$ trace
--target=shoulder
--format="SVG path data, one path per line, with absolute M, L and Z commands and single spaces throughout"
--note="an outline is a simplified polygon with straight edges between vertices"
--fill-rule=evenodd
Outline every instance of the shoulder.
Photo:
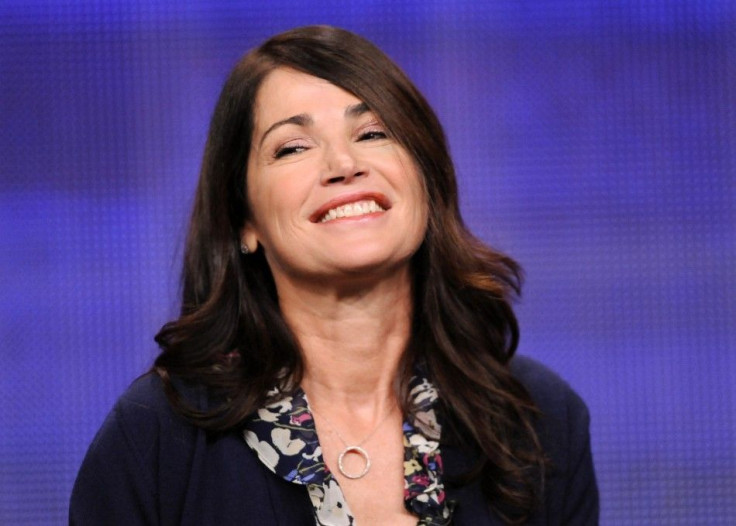
M 587 409 L 582 399 L 566 381 L 548 367 L 528 357 L 517 355 L 511 360 L 510 367 L 513 376 L 522 383 L 543 414 L 553 416 L 566 416 L 569 411 L 587 414 Z
M 119 398 L 118 403 L 130 403 L 145 408 L 152 409 L 154 408 L 163 409 L 167 403 L 161 378 L 156 374 L 152 372 L 148 372 L 134 380 Z
M 135 380 L 117 401 L 91 443 L 77 476 L 72 493 L 69 512 L 71 524 L 114 524 L 153 523 L 162 511 L 158 505 L 161 495 L 171 496 L 170 500 L 176 501 L 177 496 L 183 495 L 197 436 L 197 430 L 174 412 L 165 394 L 163 383 L 157 375 L 150 373 Z
M 571 449 L 586 441 L 589 433 L 589 411 L 584 401 L 565 380 L 546 366 L 530 358 L 522 356 L 515 356 L 510 363 L 510 369 L 513 375 L 526 389 L 539 410 L 538 431 L 546 451 L 559 461 L 571 454 Z
M 545 366 L 527 357 L 515 356 L 510 365 L 512 374 L 524 385 L 540 411 L 536 426 L 539 438 L 549 462 L 549 470 L 545 492 L 546 496 L 545 514 L 550 521 L 562 519 L 563 524 L 598 524 L 598 493 L 591 451 L 589 427 L 590 423 L 589 411 L 584 401 L 565 380 Z
M 165 415 L 171 412 L 171 407 L 165 393 L 162 380 L 155 373 L 148 373 L 133 381 L 118 399 L 113 410 L 113 414 L 122 412 L 128 414 L 149 415 Z
M 122 419 L 128 424 L 143 423 L 150 419 L 174 425 L 184 423 L 184 419 L 175 412 L 167 395 L 163 380 L 155 372 L 148 372 L 132 382 L 119 398 L 114 406 L 110 417 Z M 195 409 L 206 409 L 208 404 L 206 390 L 203 386 L 186 383 L 178 379 L 172 381 L 177 397 L 185 404 Z
M 154 465 L 162 440 L 168 441 L 175 436 L 175 442 L 192 441 L 194 429 L 175 413 L 166 395 L 162 381 L 155 373 L 148 373 L 135 380 L 119 398 L 106 418 L 90 446 L 86 460 L 99 460 L 106 461 L 112 457 L 118 457 L 126 452 L 131 462 L 139 463 L 140 467 Z M 149 478 L 147 472 L 143 478 Z
M 148 373 L 135 380 L 119 398 L 110 413 L 99 434 L 98 439 L 105 431 L 121 433 L 126 436 L 130 446 L 150 444 L 154 436 L 168 431 L 168 428 L 182 427 L 184 422 L 173 410 L 166 395 L 162 380 L 155 373 Z
M 151 465 L 155 456 L 158 464 L 162 452 L 168 457 L 179 457 L 186 458 L 191 455 L 197 433 L 197 429 L 174 410 L 166 394 L 163 381 L 156 373 L 147 373 L 134 381 L 120 397 L 109 415 L 96 440 L 125 441 L 126 449 L 136 454 L 145 465 Z M 205 403 L 206 397 L 204 388 L 186 386 L 176 381 L 177 394 L 194 407 L 202 408 Z
M 135 380 L 117 400 L 91 443 L 85 461 L 109 462 L 111 458 L 120 458 L 126 456 L 131 465 L 137 465 L 140 469 L 142 478 L 154 484 L 153 476 L 149 468 L 158 464 L 158 457 L 161 450 L 174 455 L 180 448 L 184 454 L 190 449 L 196 433 L 195 428 L 174 411 L 166 395 L 162 380 L 155 373 L 148 373 Z M 192 390 L 186 396 L 196 398 L 198 390 Z
M 166 398 L 161 381 L 155 374 L 146 374 L 133 382 L 124 393 L 120 396 L 107 416 L 91 445 L 90 450 L 95 452 L 114 446 L 119 446 L 121 442 L 128 446 L 149 442 L 149 434 L 157 431 L 159 427 L 157 423 L 161 416 L 165 417 L 170 410 Z

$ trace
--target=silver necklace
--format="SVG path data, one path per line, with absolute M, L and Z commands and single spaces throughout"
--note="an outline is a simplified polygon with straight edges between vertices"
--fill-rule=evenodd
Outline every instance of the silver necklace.
M 314 410 L 314 408 L 310 408 L 313 413 L 317 415 L 327 423 L 338 437 L 345 447 L 340 453 L 338 457 L 338 468 L 341 474 L 347 478 L 352 479 L 359 479 L 365 476 L 368 472 L 371 466 L 371 461 L 368 452 L 361 446 L 374 436 L 381 426 L 386 421 L 393 411 L 393 406 L 371 432 L 356 445 L 349 446 L 347 442 L 332 423 L 323 415 Z M 356 454 L 362 458 L 365 464 L 362 470 L 357 473 L 351 473 L 346 471 L 343 462 L 346 455 L 351 453 Z

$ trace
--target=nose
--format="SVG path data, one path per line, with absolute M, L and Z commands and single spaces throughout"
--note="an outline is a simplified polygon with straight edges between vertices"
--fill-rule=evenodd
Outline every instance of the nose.
M 350 144 L 332 145 L 325 150 L 325 160 L 321 179 L 321 183 L 325 185 L 350 182 L 356 177 L 367 175 L 367 169 L 352 150 Z

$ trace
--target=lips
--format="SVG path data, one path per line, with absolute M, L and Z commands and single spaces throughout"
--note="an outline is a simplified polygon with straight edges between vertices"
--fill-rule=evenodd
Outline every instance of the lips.
M 341 218 L 354 217 L 385 211 L 391 208 L 387 198 L 381 194 L 373 193 L 362 193 L 348 196 L 343 196 L 339 198 L 331 200 L 323 205 L 310 216 L 310 220 L 315 223 L 322 223 Z

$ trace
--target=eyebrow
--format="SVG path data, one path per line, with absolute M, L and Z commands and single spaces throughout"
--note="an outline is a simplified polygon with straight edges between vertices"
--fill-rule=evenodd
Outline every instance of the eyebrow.
M 313 124 L 313 118 L 307 114 L 298 114 L 276 122 L 269 127 L 264 133 L 259 142 L 259 147 L 262 145 L 267 135 L 276 129 L 284 125 L 291 124 L 304 127 Z M 347 107 L 344 113 L 346 117 L 355 118 L 371 111 L 368 105 L 365 102 L 361 102 Z
M 353 118 L 360 116 L 363 114 L 371 111 L 367 103 L 361 102 L 354 105 L 348 106 L 345 111 L 345 116 Z
M 293 124 L 304 127 L 313 124 L 313 119 L 309 115 L 305 114 L 298 114 L 276 122 L 269 127 L 264 133 L 261 138 L 259 142 L 259 147 L 262 145 L 267 135 L 279 127 L 289 124 Z

